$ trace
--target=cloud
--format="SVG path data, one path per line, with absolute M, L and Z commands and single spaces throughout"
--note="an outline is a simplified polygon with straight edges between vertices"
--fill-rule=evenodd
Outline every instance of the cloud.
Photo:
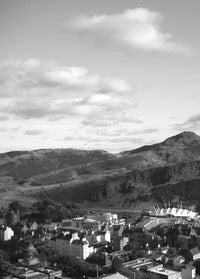
M 71 147 L 72 143 L 75 147 L 78 144 L 84 145 L 88 145 L 88 149 L 96 149 L 97 147 L 101 149 L 105 149 L 105 145 L 108 150 L 114 150 L 116 151 L 121 149 L 123 150 L 136 148 L 142 146 L 140 145 L 149 144 L 153 142 L 148 138 L 143 137 L 143 134 L 148 134 L 153 133 L 158 131 L 158 129 L 150 128 L 143 129 L 139 130 L 122 128 L 114 129 L 108 129 L 106 127 L 99 129 L 92 129 L 88 131 L 83 130 L 81 131 L 75 131 L 70 133 L 64 138 Z
M 97 111 L 101 112 L 106 111 L 111 114 L 115 111 L 120 111 L 127 107 L 134 107 L 134 92 L 130 85 L 123 79 L 102 77 L 99 75 L 93 75 L 88 73 L 87 69 L 78 67 L 61 66 L 54 62 L 50 61 L 45 62 L 35 59 L 29 59 L 24 61 L 8 61 L 0 62 L 0 110 L 9 114 L 15 115 L 21 119 L 42 118 L 47 117 L 55 120 L 69 115 L 80 116 L 86 116 Z
M 0 132 L 7 132 L 9 130 L 5 127 L 0 127 Z
M 43 134 L 43 131 L 35 129 L 31 129 L 33 130 L 27 130 L 25 131 L 25 135 L 39 135 Z
M 184 122 L 182 123 L 178 123 L 174 125 L 174 128 L 177 130 L 181 130 L 179 131 L 185 130 L 189 130 L 200 129 L 200 114 L 193 116 L 189 118 Z
M 9 119 L 8 118 L 7 116 L 0 116 L 0 121 L 4 121 Z
M 118 46 L 121 48 L 136 49 L 146 51 L 153 51 L 172 52 L 186 54 L 190 53 L 192 49 L 184 44 L 173 40 L 171 33 L 164 33 L 162 30 L 161 25 L 164 18 L 161 13 L 143 8 L 138 8 L 134 9 L 128 9 L 122 13 L 105 15 L 107 14 L 90 16 L 88 15 L 83 15 L 72 19 L 65 24 L 65 27 L 85 35 L 88 35 L 94 39 L 96 43 L 105 44 L 111 44 L 112 48 Z

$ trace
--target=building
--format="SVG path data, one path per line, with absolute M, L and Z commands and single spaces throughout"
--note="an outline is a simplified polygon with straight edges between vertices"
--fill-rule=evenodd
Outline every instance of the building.
M 99 279 L 102 279 L 100 278 L 105 279 L 127 279 L 129 278 L 119 273 L 114 273 L 116 274 L 106 275 L 100 276 Z
M 106 230 L 102 231 L 96 232 L 96 241 L 99 242 L 111 242 L 111 234 L 109 230 Z
M 92 219 L 84 219 L 83 223 L 83 227 L 85 230 L 96 231 L 100 231 L 101 227 L 101 225 L 100 221 L 99 221 Z
M 150 273 L 160 275 L 158 276 L 162 279 L 182 279 L 182 276 L 180 271 L 177 271 L 165 268 L 164 267 L 159 265 L 159 266 L 152 267 L 148 269 L 149 274 Z
M 143 220 L 138 223 L 137 222 L 136 228 L 143 229 L 145 231 L 151 230 L 153 228 L 159 225 L 160 222 L 158 218 L 147 218 L 149 219 L 145 219 Z
M 25 248 L 24 246 L 23 253 L 23 260 L 20 261 L 21 264 L 26 266 L 33 267 L 38 265 L 39 264 L 40 264 L 39 256 L 37 250 L 33 245 L 34 244 L 29 243 Z
M 196 247 L 192 249 L 190 249 L 191 256 L 192 254 L 192 259 L 193 261 L 198 260 L 200 260 L 200 252 L 198 248 Z
M 66 219 L 62 220 L 62 224 L 61 222 L 62 227 L 74 227 L 82 229 L 83 227 L 83 222 L 84 218 L 82 217 L 78 217 L 76 218 L 70 219 Z
M 84 260 L 92 253 L 94 252 L 94 247 L 89 245 L 89 241 L 86 240 L 86 238 L 80 238 L 77 231 L 68 231 L 58 237 L 51 238 L 48 243 L 48 246 L 55 250 L 62 256 L 70 256 L 77 257 Z
M 134 260 L 124 263 L 123 262 L 123 267 L 128 268 L 132 270 L 140 270 L 140 269 L 145 267 L 152 266 L 152 260 L 147 258 L 139 258 L 135 260 Z
M 115 251 L 119 251 L 123 250 L 123 249 L 129 242 L 129 238 L 125 236 L 123 237 L 117 237 L 113 236 L 112 239 L 112 246 Z
M 198 218 L 198 213 L 195 212 L 190 209 L 182 209 L 181 207 L 175 208 L 177 207 L 169 208 L 171 207 L 166 208 L 162 208 L 156 207 L 158 208 L 154 208 L 154 212 L 151 212 L 151 215 L 161 217 L 165 217 L 170 216 L 178 218 L 184 218 L 190 220 L 196 220 L 194 219 Z
M 12 230 L 13 229 L 7 226 L 5 227 L 6 226 L 2 226 L 0 230 L 0 239 L 4 241 L 7 241 L 11 239 L 14 235 L 14 231 Z
M 48 274 L 43 273 L 39 271 L 36 271 L 27 269 L 22 275 L 21 273 L 21 278 L 28 279 L 48 279 Z
M 61 229 L 61 223 L 57 222 L 59 223 L 54 222 L 50 222 L 52 223 L 44 224 L 43 227 L 44 231 L 46 232 L 50 232 L 57 231 L 60 227 Z
M 28 268 L 24 268 L 23 271 L 20 272 L 20 277 L 18 277 L 16 278 L 32 279 L 53 279 L 57 277 L 59 277 L 58 278 L 62 276 L 62 271 L 54 268 L 47 267 L 47 268 L 32 269 Z M 14 278 L 15 278 L 15 277 L 11 277 Z
M 191 265 L 189 265 L 185 266 L 182 270 L 181 269 L 182 279 L 192 279 L 196 278 L 196 269 L 195 267 Z

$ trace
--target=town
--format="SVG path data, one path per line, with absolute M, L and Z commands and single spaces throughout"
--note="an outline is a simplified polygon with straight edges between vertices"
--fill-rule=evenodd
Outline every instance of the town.
M 30 212 L 16 201 L 11 202 L 7 208 L 1 208 L 0 215 L 0 278 L 40 279 L 89 278 L 135 278 L 152 278 L 185 279 L 200 278 L 200 215 L 195 211 L 194 207 L 186 208 L 182 204 L 163 206 L 156 205 L 153 210 L 126 214 L 120 214 L 98 210 L 85 211 L 79 205 L 66 203 L 61 206 L 46 199 L 35 204 Z

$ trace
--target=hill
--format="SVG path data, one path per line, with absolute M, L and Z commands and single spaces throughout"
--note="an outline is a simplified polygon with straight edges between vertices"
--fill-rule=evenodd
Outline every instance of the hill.
M 69 149 L 48 149 L 28 151 L 17 151 L 0 154 L 0 184 L 2 191 L 2 196 L 8 199 L 7 193 L 9 188 L 11 196 L 16 192 L 16 196 L 32 199 L 49 198 L 58 201 L 62 201 L 71 200 L 88 204 L 97 204 L 105 206 L 134 207 L 140 202 L 147 202 L 153 199 L 161 202 L 171 200 L 178 195 L 181 200 L 197 200 L 200 196 L 200 137 L 192 132 L 184 132 L 167 139 L 160 143 L 117 154 L 113 154 L 99 150 L 90 151 Z

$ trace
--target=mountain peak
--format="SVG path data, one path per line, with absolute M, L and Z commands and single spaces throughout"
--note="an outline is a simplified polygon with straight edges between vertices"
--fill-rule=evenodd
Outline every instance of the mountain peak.
M 200 145 L 200 138 L 196 133 L 188 131 L 184 131 L 184 132 L 178 134 L 174 136 L 167 138 L 163 143 L 172 145 L 170 144 L 180 143 L 184 144 L 197 143 L 197 141 Z

